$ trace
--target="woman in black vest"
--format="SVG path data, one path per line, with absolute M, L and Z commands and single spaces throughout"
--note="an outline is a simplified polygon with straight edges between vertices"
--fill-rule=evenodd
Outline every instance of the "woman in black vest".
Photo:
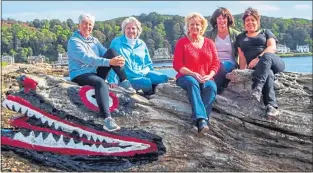
M 240 69 L 245 69 L 247 68 L 255 70 L 253 74 L 253 94 L 259 102 L 263 93 L 263 102 L 267 108 L 266 115 L 269 117 L 277 116 L 279 113 L 274 88 L 274 74 L 284 71 L 285 65 L 283 61 L 279 56 L 275 55 L 276 49 L 277 39 L 271 31 L 267 30 L 259 30 L 260 26 L 260 16 L 259 12 L 255 9 L 249 7 L 244 13 L 242 19 L 243 19 L 244 27 L 246 31 L 238 35 L 235 44 L 238 49 L 239 57 L 239 63 Z

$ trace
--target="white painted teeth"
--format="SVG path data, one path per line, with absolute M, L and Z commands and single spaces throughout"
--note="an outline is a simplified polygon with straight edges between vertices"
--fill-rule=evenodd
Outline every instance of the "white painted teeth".
M 59 124 L 56 122 L 54 122 L 55 127 L 56 131 L 59 127 Z
M 88 140 L 92 139 L 91 138 L 91 135 L 90 134 L 86 134 Z
M 94 143 L 91 147 L 91 148 L 93 151 L 97 150 L 97 148 L 95 144 Z
M 67 145 L 70 146 L 75 146 L 75 144 L 73 138 L 71 138 Z
M 9 110 L 13 110 L 12 109 L 13 104 L 9 102 L 6 104 L 6 106 Z
M 23 139 L 24 137 L 24 135 L 20 132 L 19 132 L 15 134 L 13 138 L 14 140 Z
M 50 143 L 51 145 L 55 145 L 56 143 L 56 142 L 52 134 L 51 132 L 45 140 L 46 143 Z
M 66 144 L 64 142 L 63 135 L 61 135 L 57 143 L 59 147 L 60 146 L 66 146 Z
M 47 120 L 47 118 L 46 120 L 43 116 L 41 119 L 42 124 L 44 124 Z
M 34 114 L 37 119 L 41 118 L 42 117 L 44 116 L 39 113 L 36 113 Z
M 112 147 L 104 148 L 101 144 L 98 148 L 95 144 L 91 145 L 93 146 L 85 145 L 81 142 L 76 145 L 72 137 L 69 141 L 66 145 L 62 134 L 57 142 L 51 133 L 47 137 L 44 141 L 42 131 L 36 138 L 33 130 L 29 136 L 25 137 L 21 132 L 15 134 L 14 137 L 15 140 L 21 141 L 26 143 L 39 145 L 47 147 L 64 148 L 73 148 L 90 151 L 110 153 L 115 152 L 125 152 L 133 150 L 143 150 L 151 146 L 149 145 L 136 142 L 126 141 L 96 134 L 64 123 L 56 121 L 50 118 L 45 116 L 39 112 L 38 112 L 20 104 L 13 101 L 7 100 L 2 101 L 2 106 L 12 110 L 13 104 L 16 111 L 20 111 L 23 115 L 26 114 L 29 118 L 34 116 L 42 122 L 42 124 L 47 122 L 50 127 L 58 130 L 59 126 L 64 132 L 72 133 L 74 131 L 78 132 L 79 136 L 81 137 L 85 136 L 87 139 L 95 142 L 99 141 L 102 143 L 119 143 L 119 146 L 130 146 L 121 148 L 119 147 Z
M 52 126 L 53 121 L 52 121 L 49 119 L 50 120 L 46 120 L 48 121 L 48 125 L 51 126 Z M 42 118 L 43 118 L 43 117 L 42 116 Z
M 97 135 L 95 134 L 93 135 L 92 136 L 94 141 L 96 142 L 97 140 Z
M 100 144 L 97 148 L 96 144 L 91 145 L 93 146 L 85 145 L 84 146 L 83 142 L 80 142 L 76 144 L 75 143 L 73 138 L 70 138 L 68 143 L 66 144 L 65 144 L 63 135 L 62 134 L 57 142 L 51 133 L 50 133 L 44 141 L 43 137 L 43 133 L 41 131 L 37 137 L 36 137 L 34 132 L 32 130 L 28 136 L 24 136 L 21 132 L 16 133 L 13 138 L 16 140 L 31 144 L 34 144 L 46 147 L 61 148 L 67 148 L 78 149 L 96 152 L 112 153 L 113 152 L 125 152 L 133 150 L 141 150 L 145 149 L 149 147 L 149 145 L 144 144 L 130 145 L 130 147 L 126 147 L 122 148 L 118 147 L 109 147 L 105 148 L 101 145 Z
M 15 109 L 16 112 L 19 112 L 21 108 L 22 107 L 18 104 L 14 105 Z
M 29 117 L 32 117 L 35 113 L 33 110 L 29 109 L 27 113 L 28 118 Z
M 42 134 L 42 133 L 41 131 L 36 139 L 35 137 L 36 141 L 35 139 L 36 143 L 43 143 L 44 142 Z
M 25 114 L 26 113 L 28 109 L 23 106 L 21 106 L 21 112 L 24 116 Z

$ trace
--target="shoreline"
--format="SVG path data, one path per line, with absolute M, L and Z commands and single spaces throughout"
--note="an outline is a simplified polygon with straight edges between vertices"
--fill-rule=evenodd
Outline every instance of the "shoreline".
M 301 53 L 285 54 L 275 54 L 283 58 L 288 58 L 297 57 L 301 57 L 312 56 L 312 52 L 308 53 Z M 160 60 L 152 59 L 152 62 L 155 63 L 164 63 L 171 62 L 174 60 L 172 59 L 162 59 Z
M 286 58 L 295 57 L 301 57 L 312 56 L 312 52 L 308 53 L 294 53 L 290 54 L 292 53 L 288 54 L 275 54 L 283 58 L 288 57 Z

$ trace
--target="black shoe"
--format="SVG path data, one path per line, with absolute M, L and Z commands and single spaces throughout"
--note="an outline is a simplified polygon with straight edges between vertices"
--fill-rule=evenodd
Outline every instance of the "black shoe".
M 207 120 L 203 119 L 201 119 L 197 121 L 198 133 L 199 133 L 203 134 L 208 132 L 209 130 L 209 129 L 208 125 Z

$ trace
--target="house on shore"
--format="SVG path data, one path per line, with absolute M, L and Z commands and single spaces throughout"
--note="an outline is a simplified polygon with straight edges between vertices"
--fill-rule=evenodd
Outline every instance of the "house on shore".
M 154 55 L 152 59 L 155 60 L 170 59 L 171 59 L 171 58 L 168 48 L 158 48 L 158 49 L 154 51 Z
M 28 56 L 27 59 L 27 63 L 30 64 L 44 63 L 45 61 L 45 56 L 41 55 L 37 55 L 39 56 Z
M 6 55 L 7 56 L 2 56 L 1 58 L 1 62 L 7 62 L 9 66 L 10 65 L 15 63 L 14 56 L 10 56 Z
M 301 46 L 297 45 L 296 51 L 298 52 L 305 53 L 309 53 L 310 52 L 309 45 L 303 45 Z
M 285 45 L 279 44 L 277 46 L 277 51 L 275 52 L 285 54 L 286 53 L 290 53 L 290 48 Z
M 68 58 L 67 53 L 62 53 L 64 54 L 60 53 L 58 55 L 58 59 L 56 63 L 58 65 L 59 65 L 63 66 L 68 65 Z

